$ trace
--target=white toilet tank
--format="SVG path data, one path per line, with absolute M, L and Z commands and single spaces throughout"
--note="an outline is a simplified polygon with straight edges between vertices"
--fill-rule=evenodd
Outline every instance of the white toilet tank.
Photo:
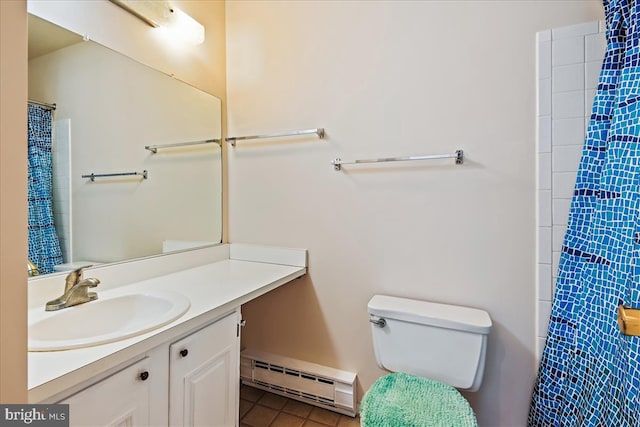
M 376 359 L 381 368 L 394 372 L 403 372 L 440 381 L 457 388 L 468 391 L 476 391 L 481 383 L 484 371 L 487 339 L 492 327 L 492 323 L 488 313 L 479 309 L 380 295 L 376 295 L 368 302 L 368 310 L 371 317 L 373 342 Z

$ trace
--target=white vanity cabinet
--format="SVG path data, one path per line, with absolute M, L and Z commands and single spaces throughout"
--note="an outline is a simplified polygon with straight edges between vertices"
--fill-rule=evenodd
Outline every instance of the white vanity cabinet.
M 240 340 L 239 336 L 240 314 L 238 309 L 214 323 L 172 344 L 169 353 L 169 388 L 170 392 L 169 411 L 169 426 L 233 426 L 238 424 Z
M 145 358 L 74 395 L 58 403 L 70 404 L 70 426 L 145 426 L 150 425 L 150 398 L 152 385 L 149 358 Z
M 70 404 L 70 426 L 155 426 L 168 425 L 172 427 L 183 426 L 236 426 L 238 422 L 239 387 L 240 329 L 241 316 L 240 308 L 172 343 L 166 343 L 146 353 L 144 358 L 91 385 L 59 403 Z
M 181 294 L 191 302 L 188 310 L 173 322 L 146 333 L 103 344 L 60 351 L 32 351 L 28 352 L 29 374 L 29 403 L 70 403 L 70 426 L 206 426 L 225 427 L 238 425 L 241 305 L 306 274 L 306 250 L 239 244 L 227 244 L 119 264 L 100 267 L 88 273 L 102 280 L 101 297 L 114 299 L 123 295 L 144 295 L 165 291 Z M 59 288 L 60 276 L 29 281 L 30 308 L 40 308 L 58 293 L 51 291 Z M 123 276 L 132 281 L 124 284 L 118 282 Z M 145 381 L 140 376 L 142 372 L 149 372 Z M 118 316 L 123 316 L 128 312 L 124 309 Z

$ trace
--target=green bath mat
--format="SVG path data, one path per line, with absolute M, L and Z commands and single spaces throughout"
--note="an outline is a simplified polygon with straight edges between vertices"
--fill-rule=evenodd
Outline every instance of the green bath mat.
M 440 382 L 402 373 L 395 373 L 379 378 L 365 394 L 362 400 L 360 409 L 361 425 L 366 427 L 477 427 L 477 422 L 471 406 L 456 389 Z

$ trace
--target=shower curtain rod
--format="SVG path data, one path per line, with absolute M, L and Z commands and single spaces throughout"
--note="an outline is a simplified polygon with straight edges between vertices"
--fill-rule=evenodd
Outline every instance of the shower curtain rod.
M 51 104 L 38 101 L 30 99 L 28 99 L 28 103 L 44 107 L 52 110 L 56 110 L 57 107 L 55 103 Z

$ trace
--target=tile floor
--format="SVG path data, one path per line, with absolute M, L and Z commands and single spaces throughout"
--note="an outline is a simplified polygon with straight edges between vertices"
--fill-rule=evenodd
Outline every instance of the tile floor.
M 240 427 L 247 427 L 353 427 L 360 427 L 359 418 L 354 418 L 336 413 L 292 399 L 260 390 L 242 384 L 240 394 Z

